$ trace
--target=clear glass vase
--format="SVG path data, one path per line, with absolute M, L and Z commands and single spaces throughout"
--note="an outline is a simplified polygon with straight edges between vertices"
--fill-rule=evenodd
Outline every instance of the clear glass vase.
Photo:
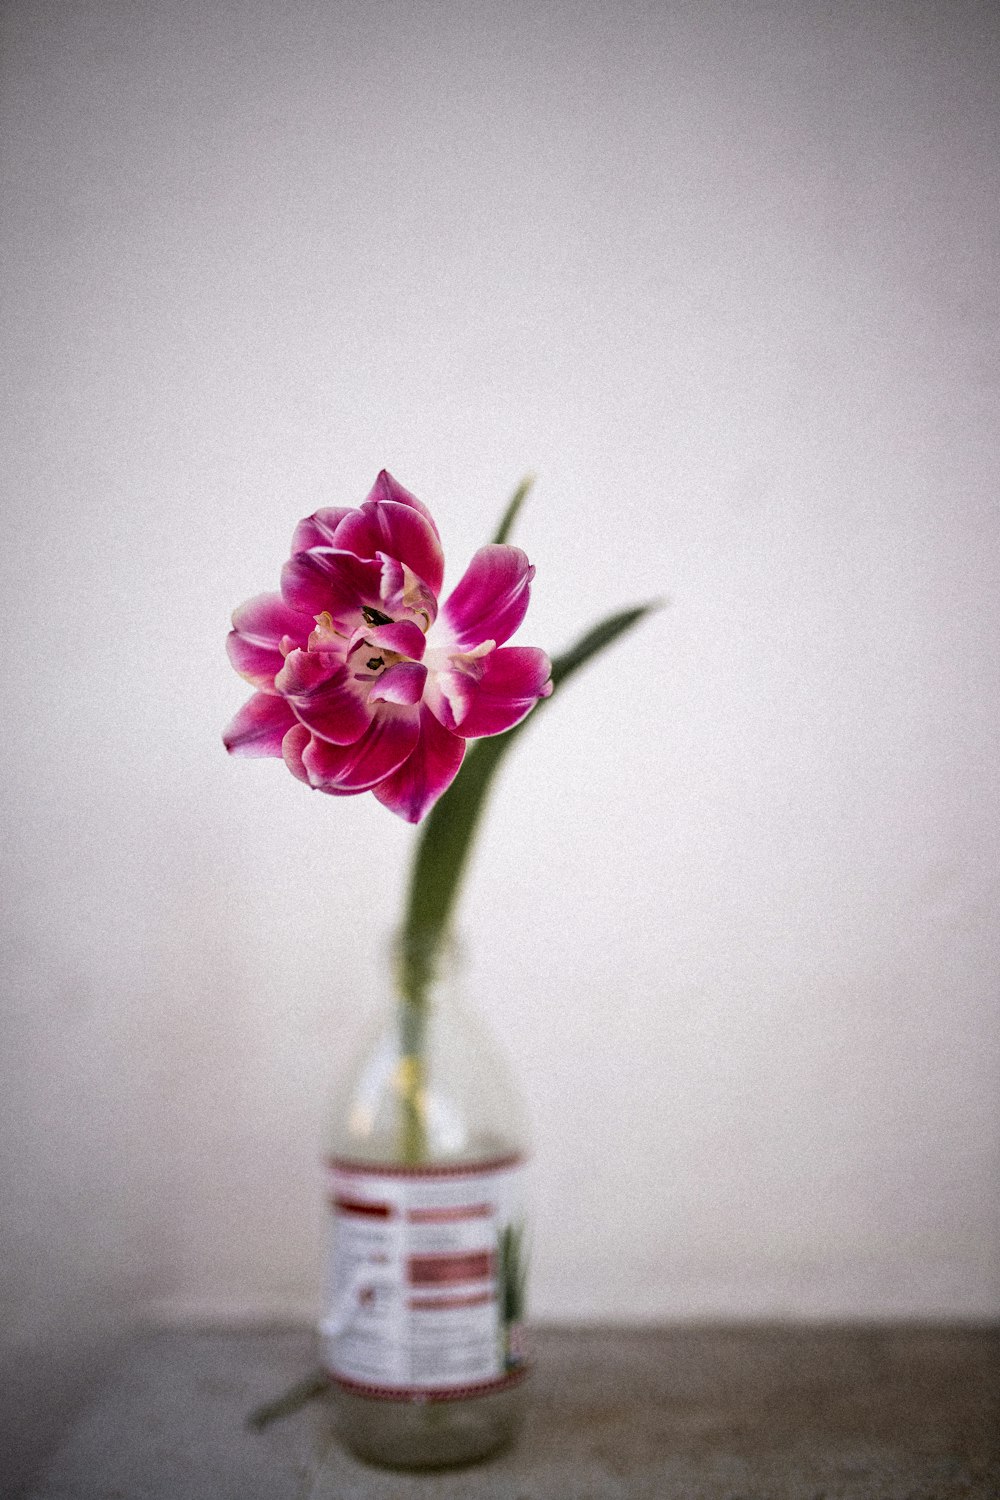
M 336 1100 L 326 1144 L 332 1242 L 320 1339 L 336 1435 L 351 1451 L 368 1461 L 400 1468 L 430 1468 L 472 1462 L 510 1443 L 523 1420 L 527 1366 L 523 1324 L 527 1262 L 525 1175 L 528 1141 L 525 1114 L 508 1063 L 480 1017 L 460 998 L 459 965 L 453 944 L 421 969 L 421 982 L 414 986 L 404 950 L 397 944 L 389 1004 L 372 1044 Z

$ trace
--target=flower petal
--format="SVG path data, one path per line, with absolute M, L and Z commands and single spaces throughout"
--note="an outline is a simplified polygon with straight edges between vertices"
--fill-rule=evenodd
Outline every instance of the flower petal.
M 425 582 L 435 595 L 440 591 L 443 578 L 444 562 L 440 541 L 430 522 L 418 511 L 408 505 L 389 500 L 382 502 L 366 502 L 360 509 L 349 512 L 337 528 L 335 546 L 363 558 L 373 558 L 380 553 L 400 561 Z
M 295 650 L 287 658 L 274 685 L 291 706 L 295 717 L 315 734 L 338 745 L 352 744 L 363 735 L 371 720 L 373 711 L 355 686 L 352 675 L 341 659 L 332 654 Z
M 232 617 L 233 628 L 244 639 L 258 646 L 276 649 L 285 636 L 291 637 L 297 645 L 304 645 L 313 624 L 312 612 L 303 613 L 289 607 L 279 593 L 266 593 L 254 597 L 236 609 Z
M 540 697 L 548 697 L 552 690 L 550 660 L 544 652 L 536 648 L 509 647 L 498 650 L 485 657 L 482 676 L 478 680 L 467 678 L 469 703 L 467 710 L 456 725 L 455 732 L 465 739 L 498 734 L 512 727 L 527 715 Z
M 223 741 L 228 753 L 246 757 L 282 757 L 282 739 L 295 721 L 292 710 L 284 699 L 271 694 L 257 693 L 248 700 L 234 717 L 224 732 Z
M 292 554 L 319 546 L 332 546 L 335 530 L 351 509 L 330 507 L 321 509 L 299 522 L 293 535 L 291 550 Z
M 380 587 L 381 597 L 387 612 L 395 619 L 405 611 L 411 616 L 422 616 L 424 620 L 423 630 L 436 619 L 438 609 L 437 596 L 411 569 L 396 559 L 381 552 L 382 572 Z
M 276 691 L 273 685 L 274 679 L 282 669 L 284 658 L 279 649 L 259 646 L 233 631 L 226 637 L 226 648 L 231 664 L 244 679 L 261 692 L 272 694 Z
M 285 654 L 281 649 L 282 641 L 299 646 L 306 644 L 311 625 L 309 617 L 289 608 L 279 594 L 269 593 L 257 596 L 240 606 L 233 614 L 234 629 L 227 639 L 226 646 L 230 661 L 237 672 L 260 691 L 274 693 L 274 678 L 281 670 Z
M 440 619 L 456 645 L 469 650 L 489 638 L 500 644 L 507 640 L 522 622 L 529 603 L 530 584 L 535 571 L 524 552 L 517 548 L 501 544 L 489 544 L 476 552 L 462 578 L 443 606 Z
M 366 498 L 366 502 L 379 503 L 389 501 L 407 505 L 418 512 L 431 526 L 436 536 L 440 534 L 428 508 L 389 474 L 384 468 L 377 477 L 374 485 Z
M 416 661 L 422 660 L 426 645 L 426 636 L 412 620 L 402 620 L 387 625 L 364 629 L 363 638 L 374 646 L 398 653 Z
M 444 728 L 426 705 L 422 703 L 420 713 L 420 737 L 413 751 L 397 770 L 373 788 L 373 794 L 382 804 L 411 823 L 418 823 L 452 782 L 461 765 L 465 749 L 465 741 Z
M 369 702 L 383 701 L 394 704 L 413 706 L 421 700 L 428 674 L 426 667 L 421 663 L 412 661 L 397 663 L 384 671 L 377 679 L 369 694 Z
M 290 608 L 313 617 L 327 610 L 337 624 L 359 611 L 363 604 L 377 605 L 380 599 L 381 565 L 377 560 L 365 561 L 348 552 L 331 548 L 315 548 L 296 554 L 283 566 L 281 584 L 282 596 Z
M 365 734 L 356 743 L 346 746 L 336 746 L 314 737 L 303 753 L 302 760 L 311 785 L 321 790 L 346 794 L 359 793 L 371 789 L 397 769 L 413 751 L 420 734 L 419 717 L 415 712 L 387 707 L 376 715 Z
M 281 746 L 281 753 L 287 767 L 297 779 L 309 785 L 309 778 L 302 761 L 303 752 L 312 738 L 310 731 L 303 725 L 296 721 L 284 736 Z
M 455 732 L 469 710 L 476 685 L 483 672 L 482 662 L 458 655 L 446 656 L 438 649 L 433 651 L 429 662 L 430 672 L 424 692 L 424 699 L 442 725 Z M 443 656 L 445 664 L 440 664 Z
M 309 552 L 298 552 L 282 567 L 282 595 L 288 605 L 306 615 L 316 616 L 327 610 L 337 623 L 352 615 L 365 604 L 378 604 L 382 570 L 380 562 L 357 559 L 352 552 L 340 552 L 334 547 L 315 547 Z

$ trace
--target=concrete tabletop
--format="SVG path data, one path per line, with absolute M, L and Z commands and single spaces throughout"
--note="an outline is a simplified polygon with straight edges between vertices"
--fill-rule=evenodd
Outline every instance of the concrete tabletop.
M 325 1500 L 549 1500 L 617 1500 L 622 1497 L 663 1500 L 852 1500 L 863 1497 L 921 1500 L 1000 1496 L 1000 1328 L 696 1326 L 647 1329 L 538 1329 L 531 1412 L 518 1447 L 478 1466 L 430 1475 L 399 1474 L 365 1467 L 324 1436 L 321 1401 L 256 1433 L 246 1426 L 246 1414 L 308 1373 L 315 1366 L 311 1335 L 305 1330 L 151 1331 L 132 1346 L 63 1441 L 31 1495 L 34 1500 Z

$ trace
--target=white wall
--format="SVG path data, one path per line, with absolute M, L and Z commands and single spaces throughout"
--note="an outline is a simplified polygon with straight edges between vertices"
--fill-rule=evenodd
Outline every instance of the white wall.
M 398 914 L 412 832 L 372 800 L 312 797 L 276 763 L 228 761 L 218 734 L 245 694 L 221 649 L 231 606 L 274 583 L 295 521 L 322 503 L 358 503 L 383 463 L 435 509 L 454 580 L 526 467 L 540 476 L 519 536 L 539 569 L 525 641 L 558 649 L 605 609 L 664 593 L 671 607 L 549 708 L 506 770 L 466 893 L 472 988 L 508 1045 L 536 1110 L 539 1205 L 534 1309 L 545 1317 L 980 1315 L 998 1311 L 997 1060 L 998 189 L 997 16 L 989 5 L 224 4 L 8 4 L 3 65 L 7 517 L 2 565 L 9 618 L 5 736 L 8 1043 L 2 1083 L 10 1155 L 6 1300 L 15 1349 L 132 1306 L 170 1315 L 312 1313 L 318 1281 L 321 1212 L 316 1153 L 324 1095 L 375 996 L 381 943 Z

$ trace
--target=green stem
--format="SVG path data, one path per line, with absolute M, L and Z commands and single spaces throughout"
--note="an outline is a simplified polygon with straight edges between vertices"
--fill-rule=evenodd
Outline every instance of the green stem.
M 397 1076 L 397 1084 L 400 1107 L 399 1158 L 404 1165 L 415 1165 L 425 1162 L 428 1157 L 426 1121 L 426 1028 L 428 1004 L 426 998 L 417 999 L 406 996 L 401 1000 L 399 1013 L 400 1059 Z

